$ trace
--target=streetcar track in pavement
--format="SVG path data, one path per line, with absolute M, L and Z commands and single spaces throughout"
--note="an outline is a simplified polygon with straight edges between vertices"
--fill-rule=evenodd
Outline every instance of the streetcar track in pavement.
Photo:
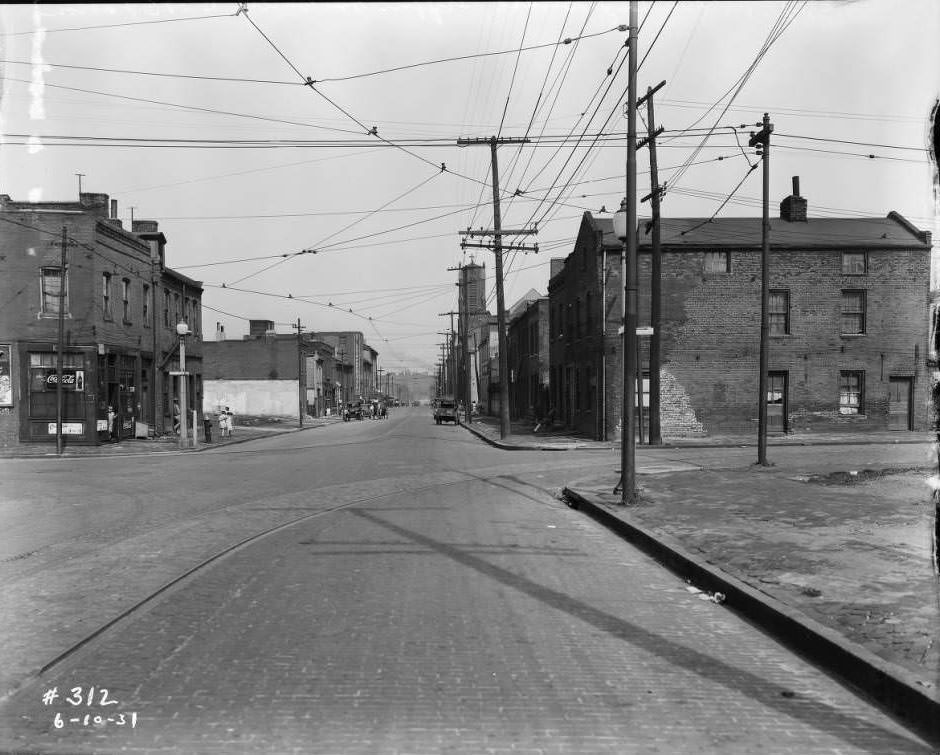
M 105 635 L 132 621 L 141 613 L 162 598 L 181 588 L 199 573 L 230 555 L 268 536 L 309 520 L 356 506 L 392 496 L 412 494 L 435 488 L 464 483 L 475 476 L 458 473 L 465 476 L 461 479 L 439 482 L 418 487 L 398 489 L 353 500 L 298 517 L 244 538 L 238 542 L 226 547 L 167 582 L 67 648 L 42 666 L 37 673 L 0 696 L 0 704 L 6 703 L 12 697 L 82 651 L 88 648 Z

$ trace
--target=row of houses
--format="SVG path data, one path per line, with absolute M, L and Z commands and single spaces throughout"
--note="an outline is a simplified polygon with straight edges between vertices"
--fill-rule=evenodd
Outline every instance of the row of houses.
M 366 343 L 363 333 L 355 331 L 319 331 L 312 333 L 276 334 L 274 321 L 249 320 L 249 334 L 240 340 L 227 340 L 221 326 L 217 324 L 216 339 L 203 343 L 206 385 L 205 408 L 211 410 L 227 406 L 240 415 L 295 416 L 300 412 L 314 417 L 337 414 L 345 402 L 370 399 L 380 392 L 378 352 Z
M 768 430 L 779 433 L 861 430 L 924 430 L 931 424 L 931 366 L 937 363 L 938 300 L 929 296 L 931 237 L 894 211 L 883 217 L 853 218 L 809 217 L 796 177 L 792 194 L 783 199 L 770 231 Z M 661 221 L 660 417 L 664 438 L 757 432 L 761 289 L 761 218 L 666 218 Z M 546 295 L 531 291 L 508 313 L 507 335 L 511 417 L 543 417 L 552 411 L 558 424 L 594 439 L 611 440 L 620 436 L 622 407 L 623 242 L 614 236 L 612 218 L 584 213 L 572 251 L 564 258 L 552 259 Z M 473 355 L 469 369 L 484 376 L 472 396 L 486 413 L 498 414 L 498 357 L 495 318 L 488 315 L 469 336 L 482 347 Z M 650 332 L 651 251 L 650 223 L 640 221 L 638 253 L 639 333 Z M 650 336 L 638 337 L 637 432 L 648 428 Z M 482 268 L 460 274 L 482 275 Z
M 371 396 L 377 388 L 377 352 L 367 345 L 361 332 L 332 332 L 277 335 L 271 321 L 251 321 L 248 337 L 228 342 L 217 325 L 217 341 L 203 340 L 201 283 L 165 266 L 167 240 L 154 220 L 134 220 L 129 230 L 117 216 L 117 203 L 105 194 L 81 193 L 78 201 L 20 202 L 0 194 L 0 448 L 25 443 L 57 443 L 60 395 L 64 443 L 92 445 L 114 439 L 163 435 L 174 431 L 174 402 L 184 401 L 182 408 L 202 426 L 203 414 L 228 405 L 235 413 L 297 416 L 299 410 L 316 416 L 332 412 L 343 400 Z

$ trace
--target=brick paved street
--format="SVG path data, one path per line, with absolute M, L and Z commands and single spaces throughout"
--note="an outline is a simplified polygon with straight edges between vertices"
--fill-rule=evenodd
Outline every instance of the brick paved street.
M 380 424 L 335 427 L 332 445 L 294 434 L 269 442 L 277 454 L 204 454 L 175 457 L 179 474 L 197 475 L 214 497 L 236 496 L 228 524 L 206 512 L 188 534 L 163 522 L 163 555 L 183 571 L 213 548 L 197 543 L 204 533 L 215 547 L 301 515 L 317 515 L 245 546 L 193 575 L 35 681 L 24 685 L 0 710 L 1 747 L 52 752 L 594 753 L 599 752 L 931 752 L 930 748 L 892 720 L 724 608 L 697 598 L 663 568 L 550 494 L 562 483 L 610 462 L 597 452 L 521 455 L 486 448 L 458 427 L 435 427 L 421 411 Z M 105 713 L 137 712 L 136 728 L 53 723 L 55 715 L 77 716 L 62 698 L 43 706 L 43 691 L 94 685 L 121 703 Z M 40 571 L 22 571 L 18 582 L 37 588 L 46 577 Z M 143 574 L 121 574 L 142 597 L 149 589 Z M 260 483 L 281 477 L 283 492 L 259 496 Z M 70 565 L 80 570 L 90 554 L 76 551 Z M 160 526 L 135 535 L 157 542 Z M 194 487 L 191 506 L 208 508 Z

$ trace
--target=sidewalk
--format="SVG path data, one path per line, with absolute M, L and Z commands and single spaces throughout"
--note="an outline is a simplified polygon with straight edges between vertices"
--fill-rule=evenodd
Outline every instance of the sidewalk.
M 296 419 L 279 421 L 272 418 L 238 418 L 243 424 L 236 425 L 232 436 L 223 438 L 217 436 L 218 427 L 213 427 L 213 442 L 206 444 L 200 428 L 197 448 L 179 449 L 179 438 L 172 434 L 146 439 L 125 439 L 115 443 L 108 443 L 97 446 L 65 445 L 62 458 L 113 456 L 125 456 L 145 454 L 192 453 L 287 433 L 324 426 L 342 421 L 340 417 L 333 416 L 317 418 L 306 416 L 303 428 L 298 427 Z M 0 459 L 21 458 L 40 458 L 57 457 L 55 443 L 24 443 L 10 448 L 0 449 Z
M 490 444 L 508 450 L 607 450 L 620 448 L 619 439 L 608 441 L 597 441 L 561 429 L 557 429 L 535 433 L 532 421 L 510 421 L 510 436 L 500 440 L 499 418 L 490 416 L 474 416 L 470 425 L 462 418 L 459 423 Z M 785 435 L 768 435 L 768 446 L 843 445 L 865 445 L 877 443 L 901 444 L 933 442 L 937 437 L 931 433 L 878 431 L 837 433 L 833 432 L 792 433 Z M 662 445 L 653 447 L 637 441 L 636 449 L 703 448 L 757 446 L 756 432 L 749 436 L 727 434 L 685 438 L 665 438 Z

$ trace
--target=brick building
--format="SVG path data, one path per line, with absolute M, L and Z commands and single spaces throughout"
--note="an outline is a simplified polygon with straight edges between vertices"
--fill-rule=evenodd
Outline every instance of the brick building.
M 201 406 L 201 284 L 165 267 L 165 238 L 154 221 L 136 221 L 130 233 L 116 217 L 116 204 L 105 194 L 82 193 L 78 202 L 16 202 L 6 195 L 0 195 L 0 328 L 0 444 L 8 446 L 23 442 L 55 442 L 57 421 L 56 356 L 61 301 L 63 330 L 63 438 L 65 444 L 93 444 L 143 433 L 164 433 L 172 430 L 172 399 L 178 395 L 177 378 L 168 373 L 178 368 L 177 322 L 186 321 L 192 334 L 187 336 L 188 408 Z M 65 240 L 65 270 L 61 265 L 63 233 Z
M 362 343 L 362 334 L 354 332 L 312 333 L 304 334 L 299 342 L 296 334 L 276 334 L 274 322 L 266 320 L 250 320 L 248 335 L 241 340 L 224 340 L 217 334 L 217 341 L 205 341 L 205 410 L 214 412 L 221 406 L 229 406 L 236 414 L 295 417 L 300 409 L 301 392 L 299 381 L 303 381 L 304 413 L 313 417 L 334 414 L 344 401 L 370 396 L 375 382 L 373 372 L 377 351 Z M 335 343 L 347 346 L 351 351 L 337 351 Z M 358 342 L 360 350 L 358 359 L 353 354 Z
M 484 364 L 481 370 L 480 353 L 481 344 L 488 339 L 489 324 L 493 316 L 486 310 L 486 265 L 478 265 L 471 259 L 470 263 L 460 267 L 458 281 L 458 326 L 461 342 L 458 346 L 458 398 L 463 401 L 468 394 L 473 404 L 484 406 L 488 405 L 489 385 L 481 380 L 481 371 L 489 375 L 489 366 Z M 466 357 L 463 343 L 464 331 L 466 331 Z M 464 360 L 469 359 L 469 366 Z M 469 378 L 469 389 L 466 383 Z
M 549 404 L 549 349 L 548 318 L 549 299 L 532 291 L 510 310 L 507 341 L 510 377 L 509 390 L 511 419 L 518 419 L 528 417 L 541 418 L 547 413 Z
M 770 432 L 811 432 L 815 430 L 924 430 L 927 422 L 928 377 L 926 370 L 930 236 L 893 211 L 885 218 L 808 218 L 806 200 L 795 191 L 781 202 L 780 218 L 771 221 L 768 399 L 768 423 Z M 661 419 L 663 436 L 756 432 L 760 326 L 761 218 L 730 218 L 706 222 L 702 219 L 662 219 Z M 574 249 L 549 283 L 552 399 L 561 419 L 569 426 L 597 438 L 615 438 L 620 426 L 622 357 L 619 330 L 622 315 L 621 242 L 612 236 L 612 220 L 585 213 Z M 649 325 L 650 243 L 642 223 L 639 250 L 639 326 Z M 640 338 L 640 367 L 648 374 L 648 339 Z M 648 407 L 647 383 L 644 379 L 643 405 Z

